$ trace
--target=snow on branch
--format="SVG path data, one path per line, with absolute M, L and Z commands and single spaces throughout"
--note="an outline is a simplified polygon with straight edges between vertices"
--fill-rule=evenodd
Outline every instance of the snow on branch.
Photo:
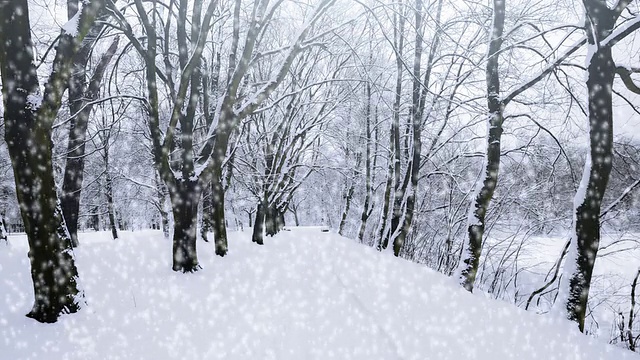
M 76 38 L 77 34 L 78 36 L 80 21 L 80 16 L 82 12 L 83 6 L 83 2 L 78 2 L 78 9 L 75 15 L 66 23 L 62 27 L 62 32 Z
M 543 78 L 550 73 L 558 66 L 566 60 L 570 56 L 582 47 L 587 42 L 587 38 L 583 36 L 583 38 L 579 40 L 566 51 L 566 52 L 559 56 L 553 61 L 546 66 L 542 71 L 519 87 L 514 90 L 503 99 L 503 104 L 506 105 L 511 101 L 517 96 L 534 85 Z
M 606 210 L 601 211 L 600 216 L 602 218 L 606 215 L 623 201 L 631 192 L 639 187 L 640 187 L 640 179 L 638 179 L 625 189 L 621 195 L 615 200 L 604 209 Z

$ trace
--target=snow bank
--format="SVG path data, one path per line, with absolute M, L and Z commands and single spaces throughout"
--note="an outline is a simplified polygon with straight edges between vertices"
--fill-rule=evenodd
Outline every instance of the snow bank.
M 637 359 L 634 354 L 599 342 L 578 332 L 573 324 L 556 317 L 534 315 L 506 303 L 467 293 L 449 278 L 423 267 L 361 245 L 332 233 L 321 232 L 316 228 L 301 229 L 291 228 L 274 238 L 266 238 L 264 247 L 250 243 L 250 231 L 230 234 L 230 254 L 224 258 L 214 257 L 213 244 L 199 242 L 199 256 L 204 269 L 196 274 L 178 274 L 171 271 L 171 245 L 159 231 L 123 232 L 121 241 L 112 242 L 105 233 L 80 234 L 82 246 L 76 250 L 77 263 L 89 305 L 78 314 L 63 316 L 58 323 L 50 325 L 39 324 L 25 317 L 32 299 L 25 237 L 10 236 L 11 247 L 0 249 L 0 359 L 395 359 Z

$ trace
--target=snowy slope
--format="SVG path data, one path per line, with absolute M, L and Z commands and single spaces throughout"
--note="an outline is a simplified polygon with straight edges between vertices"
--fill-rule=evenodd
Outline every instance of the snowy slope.
M 103 233 L 81 233 L 82 247 L 76 250 L 77 263 L 88 304 L 79 314 L 63 316 L 57 324 L 43 325 L 26 318 L 32 299 L 25 236 L 11 237 L 11 247 L 0 247 L 0 359 L 344 359 L 612 359 L 639 359 L 634 354 L 580 334 L 566 321 L 526 312 L 509 304 L 466 293 L 446 277 L 423 267 L 376 251 L 331 233 L 323 233 L 317 229 L 295 229 L 267 240 L 263 247 L 250 243 L 250 232 L 230 233 L 230 254 L 224 258 L 214 257 L 212 244 L 199 243 L 199 256 L 204 269 L 196 274 L 178 274 L 170 271 L 171 245 L 158 231 L 123 233 L 123 239 L 113 242 Z

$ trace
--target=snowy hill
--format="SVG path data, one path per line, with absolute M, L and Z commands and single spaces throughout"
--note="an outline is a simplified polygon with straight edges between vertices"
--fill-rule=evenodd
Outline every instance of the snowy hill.
M 0 247 L 0 359 L 372 359 L 638 359 L 633 353 L 607 345 L 577 332 L 572 324 L 560 319 L 526 312 L 509 304 L 465 292 L 449 278 L 423 267 L 361 245 L 332 233 L 320 232 L 318 228 L 295 229 L 266 240 L 265 247 L 251 244 L 249 231 L 230 233 L 230 254 L 225 258 L 214 257 L 212 244 L 199 243 L 199 255 L 203 270 L 194 274 L 178 274 L 171 271 L 171 244 L 157 231 L 122 233 L 123 239 L 113 242 L 103 233 L 81 233 L 82 246 L 76 250 L 77 262 L 88 305 L 78 314 L 62 317 L 58 323 L 50 325 L 37 323 L 23 316 L 31 307 L 32 295 L 25 236 L 10 237 L 11 247 Z

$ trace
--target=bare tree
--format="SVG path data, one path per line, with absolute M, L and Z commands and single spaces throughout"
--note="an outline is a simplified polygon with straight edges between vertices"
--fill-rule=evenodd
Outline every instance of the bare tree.
M 640 20 L 632 20 L 628 26 L 620 26 L 621 31 L 615 31 L 618 20 L 631 1 L 624 0 L 617 2 L 613 8 L 609 8 L 605 0 L 583 0 L 586 13 L 585 22 L 585 29 L 588 41 L 588 49 L 586 62 L 588 75 L 586 83 L 588 96 L 589 146 L 580 186 L 574 198 L 574 211 L 573 224 L 575 231 L 572 236 L 565 265 L 559 303 L 566 308 L 568 318 L 578 323 L 579 329 L 583 331 L 594 265 L 599 247 L 601 233 L 600 222 L 602 201 L 609 181 L 613 160 L 613 84 L 616 73 L 620 74 L 628 89 L 640 93 L 631 79 L 629 69 L 621 70 L 617 68 L 612 56 L 612 47 L 619 41 L 640 27 Z

